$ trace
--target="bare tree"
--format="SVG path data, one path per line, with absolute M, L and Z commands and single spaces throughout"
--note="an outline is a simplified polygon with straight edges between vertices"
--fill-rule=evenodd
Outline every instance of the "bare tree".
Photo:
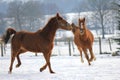
M 23 5 L 22 1 L 14 1 L 9 3 L 8 11 L 8 15 L 10 18 L 14 18 L 15 22 L 15 27 L 20 29 L 21 31 L 22 29 L 21 24 L 22 26 L 21 20 L 22 16 L 21 12 L 22 14 L 22 3 Z
M 0 13 L 0 34 L 3 34 L 6 26 L 6 21 L 4 19 L 4 14 Z
M 42 10 L 42 3 L 41 5 L 40 1 L 39 1 L 30 0 L 26 2 L 20 1 L 14 1 L 9 3 L 8 11 L 8 15 L 10 18 L 14 18 L 15 23 L 15 27 L 19 29 L 20 30 L 24 29 L 31 30 L 35 29 L 35 24 L 37 24 L 39 19 L 41 16 L 43 11 Z
M 105 26 L 106 24 L 105 24 L 105 21 L 108 21 L 110 18 L 109 19 L 105 17 L 108 17 L 108 16 L 106 16 L 107 13 L 109 13 L 110 10 L 111 10 L 111 1 L 113 1 L 111 0 L 111 1 L 110 0 L 88 0 L 88 8 L 91 9 L 92 11 L 94 11 L 93 17 L 96 19 L 96 21 L 98 21 L 101 27 L 102 27 L 102 38 L 105 38 L 104 34 L 105 35 Z M 106 19 L 107 19 L 107 20 Z
M 87 18 L 89 18 L 89 24 L 87 25 L 91 26 L 92 24 L 92 27 L 95 26 L 94 30 L 95 29 L 100 29 L 101 26 L 102 31 L 101 29 L 102 33 L 102 38 L 105 38 L 105 31 L 109 30 L 107 29 L 105 30 L 106 27 L 110 26 L 109 22 L 110 23 L 112 24 L 113 22 L 114 21 L 110 19 L 114 19 L 112 18 L 114 14 L 114 13 L 111 8 L 111 5 L 112 1 L 115 1 L 113 0 L 83 0 L 85 1 L 81 1 L 79 5 L 78 4 L 77 8 L 74 8 L 78 11 L 76 12 L 79 12 L 79 18 L 82 11 L 83 12 L 88 12 L 88 14 Z M 110 30 L 110 27 L 109 28 Z
M 75 8 L 72 9 L 78 13 L 78 17 L 82 16 L 81 15 L 81 12 L 83 12 L 87 11 L 88 8 L 85 7 L 89 7 L 86 5 L 88 5 L 86 0 L 83 0 L 79 2 L 79 5 L 76 5 Z
M 25 21 L 24 21 L 24 24 L 28 24 L 28 26 L 26 26 L 26 28 L 33 31 L 33 28 L 35 30 L 35 26 L 39 25 L 40 26 L 40 21 L 39 21 L 43 14 L 43 7 L 42 6 L 43 4 L 40 3 L 40 1 L 28 1 L 28 2 L 24 3 L 24 5 L 23 5 L 23 16 L 24 16 L 24 19 Z M 39 21 L 39 22 L 38 21 Z
M 7 4 L 7 3 L 2 0 L 0 2 L 0 34 L 3 34 L 6 26 L 6 20 L 4 18 L 6 17 L 5 12 L 5 10 L 4 10 Z
M 58 12 L 62 12 L 59 8 L 55 3 L 46 3 L 48 4 L 44 4 L 44 9 L 47 14 L 54 14 Z
M 113 7 L 115 12 L 116 12 L 116 16 L 115 17 L 117 21 L 117 30 L 120 30 L 120 0 L 115 0 L 115 2 L 113 2 L 114 7 L 113 5 Z

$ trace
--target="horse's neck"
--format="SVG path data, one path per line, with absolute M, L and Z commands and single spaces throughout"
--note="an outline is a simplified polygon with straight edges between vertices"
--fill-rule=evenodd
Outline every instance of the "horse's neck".
M 51 40 L 49 41 L 53 41 L 55 36 L 56 30 L 57 32 L 57 27 L 53 25 L 54 26 L 50 25 L 46 25 L 46 27 L 44 27 L 42 31 L 41 32 L 41 33 L 45 38 Z

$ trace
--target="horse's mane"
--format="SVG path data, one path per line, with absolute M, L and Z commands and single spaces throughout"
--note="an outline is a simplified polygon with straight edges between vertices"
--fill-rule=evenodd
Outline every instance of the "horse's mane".
M 56 31 L 58 27 L 57 24 L 58 26 L 57 20 L 56 22 L 56 17 L 52 17 L 54 18 L 49 19 L 48 23 L 44 26 L 42 30 L 40 30 L 40 35 L 41 33 L 43 37 L 45 37 L 51 41 L 53 41 L 55 36 Z M 54 26 L 53 27 L 53 25 L 54 25 Z
M 51 27 L 55 27 L 52 25 L 57 23 L 55 21 L 56 17 L 52 17 L 54 18 L 49 19 L 47 23 L 43 28 L 42 31 L 43 32 L 47 33 L 49 29 L 50 31 Z

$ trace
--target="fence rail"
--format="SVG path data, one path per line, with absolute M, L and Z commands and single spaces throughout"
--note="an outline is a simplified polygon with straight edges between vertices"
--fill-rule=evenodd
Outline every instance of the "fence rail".
M 103 54 L 105 49 L 106 49 L 105 46 L 107 44 L 106 48 L 107 46 L 107 52 L 109 48 L 109 51 L 112 51 L 112 46 L 113 38 L 111 39 L 112 38 L 106 39 L 104 40 L 99 37 L 97 38 L 95 38 L 93 48 L 95 50 L 93 50 L 95 54 L 97 52 L 99 54 Z M 61 48 L 59 44 L 63 43 L 65 45 L 62 45 L 67 47 L 66 51 L 67 49 L 67 53 L 70 57 L 72 54 L 73 53 L 77 50 L 79 50 L 75 47 L 77 46 L 74 44 L 73 38 L 69 38 L 63 39 L 64 38 L 60 39 L 55 39 L 55 43 L 54 41 L 55 45 L 54 47 L 56 47 L 56 46 L 60 48 Z M 2 40 L 0 38 L 0 45 L 1 49 L 0 47 L 1 51 L 0 49 L 1 53 L 1 56 L 5 56 L 4 55 L 6 51 L 4 50 L 6 50 L 5 47 L 5 46 Z M 57 51 L 57 52 L 59 56 L 62 52 L 62 49 L 54 48 L 53 52 L 54 50 Z M 37 55 L 37 54 L 38 53 L 34 54 Z
M 100 37 L 96 37 L 98 38 L 95 38 L 93 47 L 95 52 L 95 50 L 100 51 L 98 53 L 100 54 L 107 53 L 107 52 L 108 51 L 112 51 L 112 45 L 113 39 L 110 38 L 106 39 L 101 39 Z M 78 50 L 76 47 L 75 49 L 76 44 L 75 46 L 74 42 L 72 38 L 69 38 L 65 39 L 59 39 L 57 40 L 56 38 L 55 43 L 56 45 L 58 41 L 59 43 L 62 42 L 68 43 L 69 56 L 70 55 L 71 57 L 72 51 L 73 49 L 73 53 L 76 49 Z M 106 49 L 105 46 L 106 48 L 107 46 L 107 51 L 106 52 L 103 51 L 106 51 L 103 49 Z M 96 49 L 97 48 L 99 49 Z

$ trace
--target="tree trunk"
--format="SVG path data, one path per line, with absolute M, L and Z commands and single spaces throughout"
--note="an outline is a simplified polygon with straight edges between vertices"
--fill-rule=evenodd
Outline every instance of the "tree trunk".
M 101 21 L 102 33 L 102 39 L 106 39 L 105 38 L 104 26 L 103 21 L 104 23 L 103 19 L 104 21 L 102 13 L 100 10 L 100 20 L 101 18 L 100 22 Z

